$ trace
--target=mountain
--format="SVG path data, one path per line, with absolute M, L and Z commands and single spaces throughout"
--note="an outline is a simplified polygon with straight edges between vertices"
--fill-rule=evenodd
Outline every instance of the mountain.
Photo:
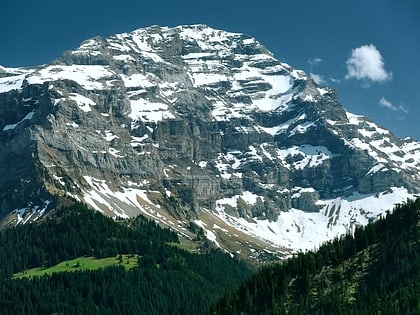
M 199 227 L 215 245 L 246 257 L 266 259 L 267 255 L 285 256 L 297 251 L 311 249 L 330 239 L 376 219 L 387 210 L 420 192 L 420 143 L 410 138 L 400 139 L 365 117 L 350 113 L 343 108 L 335 91 L 317 84 L 304 73 L 276 59 L 270 51 L 250 36 L 213 29 L 203 24 L 171 28 L 154 26 L 104 38 L 96 37 L 83 42 L 77 49 L 67 52 L 49 64 L 31 68 L 0 68 L 0 214 L 4 226 L 36 221 L 49 211 L 78 199 L 106 215 L 127 218 L 141 213 L 171 228 L 184 237 L 194 238 Z
M 393 213 L 363 228 L 358 227 L 354 236 L 348 235 L 321 246 L 317 252 L 301 253 L 281 264 L 275 264 L 265 267 L 241 285 L 240 289 L 227 294 L 217 303 L 209 307 L 206 314 L 273 314 L 277 315 L 288 314 L 420 314 L 420 292 L 418 283 L 420 279 L 420 198 L 396 207 Z

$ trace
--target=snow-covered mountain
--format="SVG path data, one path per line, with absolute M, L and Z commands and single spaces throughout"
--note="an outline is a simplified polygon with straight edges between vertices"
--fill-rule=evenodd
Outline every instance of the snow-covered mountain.
M 232 253 L 255 256 L 268 251 L 281 255 L 312 248 L 331 238 L 351 230 L 356 224 L 364 224 L 420 191 L 420 143 L 409 138 L 401 140 L 365 117 L 346 112 L 333 89 L 318 85 L 304 73 L 278 60 L 253 37 L 217 30 L 203 25 L 171 27 L 155 26 L 105 38 L 95 37 L 84 42 L 76 49 L 65 53 L 52 63 L 34 68 L 0 68 L 0 211 L 4 225 L 34 221 L 49 210 L 75 197 L 107 215 L 129 217 L 142 213 L 192 238 L 191 223 L 202 227 L 209 239 Z

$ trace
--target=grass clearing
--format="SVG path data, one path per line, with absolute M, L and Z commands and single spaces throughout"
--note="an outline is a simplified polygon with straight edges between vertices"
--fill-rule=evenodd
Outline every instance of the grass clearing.
M 177 243 L 175 242 L 167 243 L 168 245 L 177 247 L 187 251 L 191 253 L 198 253 L 198 243 L 191 240 L 185 237 L 181 236 L 179 236 L 179 241 L 181 242 Z
M 23 271 L 14 275 L 13 278 L 14 279 L 37 277 L 45 275 L 51 275 L 52 273 L 63 272 L 70 272 L 90 270 L 96 270 L 101 268 L 105 268 L 111 266 L 123 266 L 127 270 L 131 269 L 138 266 L 138 255 L 123 254 L 125 255 L 119 255 L 112 257 L 100 258 L 100 259 L 92 257 L 80 257 L 70 260 L 64 261 L 56 265 L 49 268 L 39 267 Z

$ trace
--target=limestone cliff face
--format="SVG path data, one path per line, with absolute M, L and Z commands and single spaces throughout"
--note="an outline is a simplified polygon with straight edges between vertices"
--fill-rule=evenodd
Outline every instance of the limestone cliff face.
M 216 30 L 203 25 L 168 28 L 155 26 L 105 38 L 93 38 L 47 65 L 32 69 L 4 69 L 0 82 L 0 215 L 23 222 L 33 220 L 57 205 L 55 195 L 82 200 L 108 215 L 129 216 L 143 213 L 185 234 L 190 221 L 204 228 L 209 238 L 217 242 L 235 234 L 231 229 L 249 235 L 261 249 L 269 243 L 270 251 L 309 248 L 312 235 L 302 232 L 312 228 L 326 231 L 313 242 L 321 242 L 373 217 L 392 204 L 420 191 L 420 144 L 410 139 L 399 139 L 366 118 L 349 113 L 342 107 L 334 90 L 319 86 L 303 73 L 279 61 L 256 40 L 248 36 Z M 371 211 L 359 205 L 374 195 L 381 207 Z

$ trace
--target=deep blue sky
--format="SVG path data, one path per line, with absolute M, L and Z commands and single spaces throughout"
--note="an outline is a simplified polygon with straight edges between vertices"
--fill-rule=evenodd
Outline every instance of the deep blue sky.
M 278 0 L 240 1 L 232 0 L 193 1 L 179 0 L 175 1 L 79 0 L 68 1 L 60 0 L 50 1 L 44 0 L 36 1 L 22 0 L 18 1 L 3 1 L 0 5 L 0 64 L 7 67 L 28 66 L 48 63 L 66 50 L 75 48 L 84 40 L 97 35 L 106 36 L 152 25 L 171 26 L 203 23 L 215 28 L 252 35 L 265 45 L 279 59 L 316 76 L 327 85 L 336 89 L 343 104 L 347 110 L 367 116 L 401 137 L 411 136 L 420 141 L 420 0 L 354 0 L 282 1 Z M 356 72 L 349 76 L 346 62 L 353 52 L 358 57 L 354 63 Z

